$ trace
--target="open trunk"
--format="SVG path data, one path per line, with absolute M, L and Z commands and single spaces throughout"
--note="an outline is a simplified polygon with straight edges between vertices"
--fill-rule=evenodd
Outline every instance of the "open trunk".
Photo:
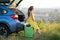
M 25 18 L 25 16 L 23 12 L 18 9 L 14 8 L 9 8 L 12 10 L 18 15 L 18 20 L 21 22 L 23 22 Z M 16 2 L 16 7 L 18 7 L 18 6 L 21 2 L 23 0 L 19 0 L 17 3 L 17 0 L 12 0 L 11 4 L 15 2 Z
M 21 22 L 23 22 L 25 18 L 25 16 L 23 12 L 17 9 L 10 9 L 16 12 L 15 13 L 18 15 L 18 20 Z
M 17 9 L 16 13 L 17 11 L 16 15 L 17 13 L 18 17 L 19 21 L 23 22 L 25 18 L 25 16 L 23 12 Z
M 19 21 L 23 22 L 25 18 L 24 15 L 18 15 L 18 17 Z

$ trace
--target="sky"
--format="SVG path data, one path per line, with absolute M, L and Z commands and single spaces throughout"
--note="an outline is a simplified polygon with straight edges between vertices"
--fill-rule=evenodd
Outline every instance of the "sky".
M 31 6 L 34 6 L 36 8 L 60 8 L 60 0 L 23 0 L 19 6 L 17 7 L 23 8 L 27 8 Z

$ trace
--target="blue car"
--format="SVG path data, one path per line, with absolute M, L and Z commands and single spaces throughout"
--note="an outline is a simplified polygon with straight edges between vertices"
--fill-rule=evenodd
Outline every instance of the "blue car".
M 8 36 L 9 33 L 20 31 L 23 27 L 23 26 L 18 19 L 18 15 L 12 10 L 7 6 L 5 5 L 0 5 L 0 35 L 4 36 Z

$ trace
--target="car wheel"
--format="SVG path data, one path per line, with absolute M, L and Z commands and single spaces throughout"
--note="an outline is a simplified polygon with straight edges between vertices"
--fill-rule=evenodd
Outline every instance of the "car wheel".
M 5 37 L 7 37 L 9 33 L 7 26 L 3 24 L 0 24 L 0 36 Z

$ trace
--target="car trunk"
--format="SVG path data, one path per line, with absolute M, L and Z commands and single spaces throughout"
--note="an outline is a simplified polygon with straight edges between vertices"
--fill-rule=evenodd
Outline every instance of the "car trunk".
M 13 9 L 11 10 L 15 11 L 18 16 L 18 20 L 21 22 L 23 22 L 25 18 L 25 16 L 23 12 L 17 9 Z

